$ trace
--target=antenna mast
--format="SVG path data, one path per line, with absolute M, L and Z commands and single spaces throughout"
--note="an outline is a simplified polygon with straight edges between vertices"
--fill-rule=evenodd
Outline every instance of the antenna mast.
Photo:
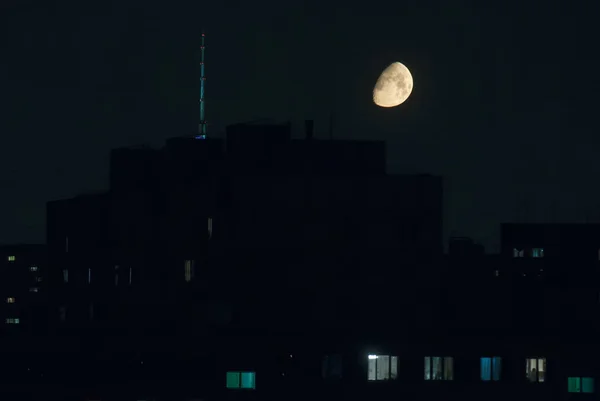
M 201 50 L 200 73 L 200 100 L 199 98 L 200 115 L 199 132 L 197 137 L 196 135 L 196 139 L 206 139 L 207 135 L 207 125 L 205 117 L 205 83 L 206 79 L 205 74 L 205 34 L 202 30 L 201 39 Z

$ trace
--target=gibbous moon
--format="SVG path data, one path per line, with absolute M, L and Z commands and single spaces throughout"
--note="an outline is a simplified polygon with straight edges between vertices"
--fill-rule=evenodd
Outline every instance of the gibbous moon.
M 399 62 L 394 62 L 383 71 L 379 77 L 373 90 L 373 102 L 378 106 L 387 108 L 397 106 L 405 102 L 412 92 L 413 86 L 413 79 L 411 74 L 406 66 Z

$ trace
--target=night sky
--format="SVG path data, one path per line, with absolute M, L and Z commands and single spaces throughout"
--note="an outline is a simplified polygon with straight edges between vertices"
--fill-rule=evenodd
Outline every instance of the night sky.
M 263 118 L 292 119 L 299 136 L 304 119 L 315 119 L 316 137 L 327 137 L 329 114 L 335 112 L 334 137 L 388 140 L 389 171 L 401 173 L 432 173 L 446 177 L 446 235 L 472 236 L 492 251 L 497 250 L 500 222 L 600 221 L 600 205 L 597 113 L 598 72 L 596 6 L 579 2 L 492 0 L 361 2 L 275 0 L 198 2 L 175 9 L 180 2 L 134 2 L 130 0 L 91 2 L 33 2 L 13 0 L 2 6 L 0 81 L 3 107 L 0 142 L 0 243 L 44 242 L 45 201 L 107 188 L 109 150 L 115 147 L 148 143 L 158 147 L 169 137 L 195 134 L 198 125 L 199 49 L 201 28 L 206 29 L 207 116 L 210 134 L 219 135 L 226 124 Z M 371 92 L 379 73 L 394 60 L 409 66 L 415 81 L 412 97 L 398 108 L 382 109 L 372 105 Z

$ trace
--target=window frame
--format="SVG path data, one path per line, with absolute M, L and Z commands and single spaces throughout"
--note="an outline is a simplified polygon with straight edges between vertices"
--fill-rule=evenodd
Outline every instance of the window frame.
M 429 355 L 424 357 L 424 381 L 454 381 L 454 357 L 450 356 L 433 356 Z M 433 366 L 435 358 L 441 358 L 441 366 L 442 378 L 437 379 L 433 377 Z M 451 361 L 451 377 L 449 378 L 447 377 L 446 372 L 447 361 Z M 427 371 L 427 367 L 429 367 L 429 378 L 426 377 Z
M 595 394 L 595 377 L 591 376 L 567 376 L 567 392 L 571 394 Z M 591 391 L 584 391 L 584 379 L 591 380 L 592 385 L 591 387 Z M 572 379 L 577 379 L 577 385 L 578 391 L 571 391 L 570 384 Z
M 526 376 L 526 380 L 530 383 L 545 383 L 546 381 L 548 362 L 546 357 L 533 356 L 531 357 L 527 357 L 525 363 L 526 361 L 526 370 L 525 372 Z M 530 374 L 531 370 L 528 369 L 529 362 L 533 360 L 537 361 L 535 367 L 536 371 L 536 380 L 530 380 Z M 543 377 L 540 381 L 540 376 L 539 363 L 542 359 L 544 364 Z
M 501 380 L 502 366 L 502 357 L 498 356 L 484 356 L 480 358 L 480 380 L 484 382 L 496 382 Z M 484 359 L 488 359 L 490 364 L 490 377 L 487 379 L 483 378 L 482 363 Z M 499 363 L 495 364 L 495 360 L 499 361 Z M 497 364 L 499 367 L 494 368 Z
M 343 360 L 342 355 L 338 353 L 339 354 L 327 354 L 323 356 L 322 361 L 322 378 L 325 380 L 340 380 L 343 376 Z M 339 374 L 334 374 L 332 373 L 338 369 L 333 369 L 332 367 L 337 365 L 339 369 Z
M 256 371 L 226 371 L 226 390 L 256 390 Z M 243 374 L 253 374 L 252 379 L 253 387 L 243 387 Z M 238 382 L 237 387 L 229 387 L 229 374 L 237 374 Z
M 387 354 L 367 354 L 367 382 L 381 382 L 394 381 L 398 379 L 398 359 L 397 355 Z M 387 357 L 388 359 L 387 365 L 388 363 L 387 378 L 378 378 L 378 373 L 379 361 L 381 361 L 380 357 Z M 369 367 L 370 361 L 375 361 L 374 373 L 374 377 L 372 380 L 370 377 Z M 395 369 L 391 369 L 394 363 L 395 361 Z M 395 376 L 391 373 L 395 370 Z M 376 358 L 371 358 L 374 356 Z

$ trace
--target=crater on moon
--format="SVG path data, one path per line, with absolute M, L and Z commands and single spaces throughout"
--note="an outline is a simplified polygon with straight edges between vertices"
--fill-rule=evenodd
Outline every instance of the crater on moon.
M 390 65 L 382 72 L 377 81 L 373 90 L 373 102 L 380 107 L 394 107 L 399 105 L 406 101 L 412 92 L 413 84 L 413 79 L 411 74 L 406 66 L 399 62 L 395 62 Z

